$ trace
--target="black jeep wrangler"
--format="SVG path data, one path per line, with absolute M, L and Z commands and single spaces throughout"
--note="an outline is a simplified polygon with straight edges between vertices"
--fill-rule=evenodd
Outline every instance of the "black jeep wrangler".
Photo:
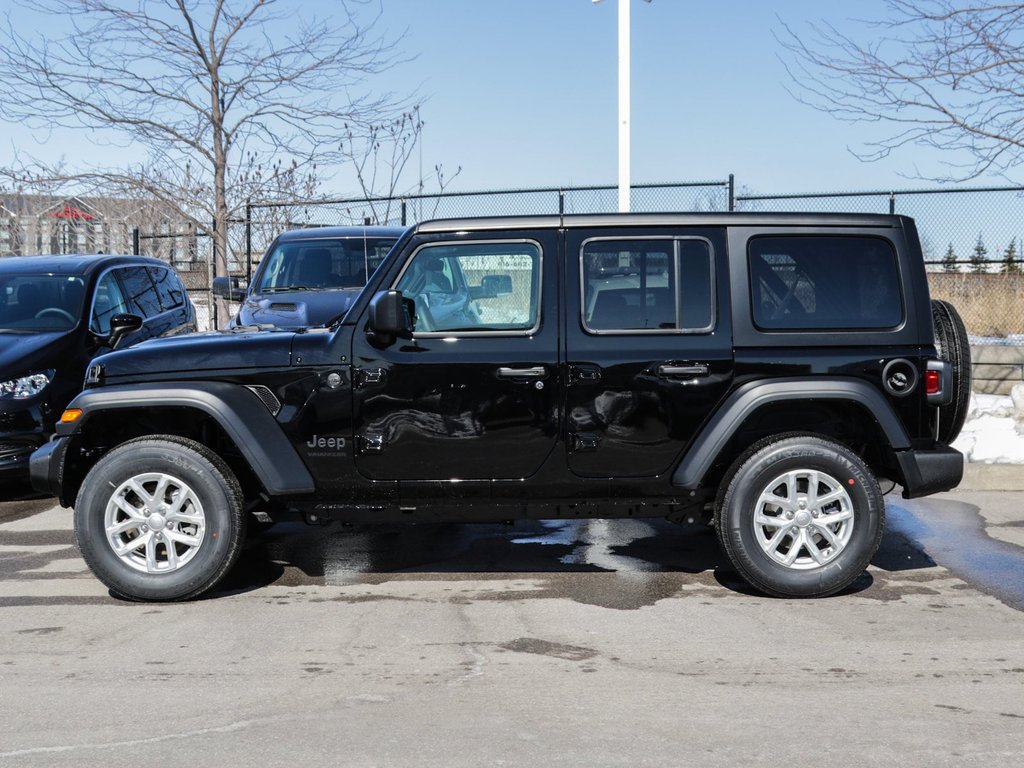
M 952 489 L 962 479 L 962 455 L 948 447 L 963 425 L 970 389 L 970 359 L 964 327 L 952 306 L 931 301 L 915 224 L 905 216 L 683 214 L 471 219 L 425 222 L 407 231 L 340 322 L 299 332 L 248 329 L 156 341 L 98 358 L 86 374 L 86 388 L 62 415 L 57 438 L 31 456 L 32 482 L 74 508 L 76 538 L 89 568 L 116 594 L 140 600 L 194 598 L 219 582 L 238 556 L 250 518 L 362 521 L 492 521 L 527 518 L 711 515 L 724 553 L 753 586 L 771 595 L 805 597 L 835 594 L 861 575 L 880 542 L 885 517 L 881 482 L 900 485 L 906 498 Z

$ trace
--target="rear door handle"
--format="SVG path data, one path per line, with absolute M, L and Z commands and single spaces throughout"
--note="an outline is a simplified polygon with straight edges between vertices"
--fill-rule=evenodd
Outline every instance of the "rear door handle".
M 508 379 L 542 379 L 547 377 L 547 369 L 543 366 L 535 366 L 537 367 L 523 368 L 499 367 L 497 377 Z
M 709 375 L 709 366 L 705 364 L 674 365 L 669 364 L 658 365 L 657 372 L 659 376 L 673 378 L 687 378 L 700 377 Z

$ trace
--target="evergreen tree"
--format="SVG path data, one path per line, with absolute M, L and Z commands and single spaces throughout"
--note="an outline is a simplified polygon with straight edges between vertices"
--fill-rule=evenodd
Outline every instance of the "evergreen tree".
M 1019 274 L 1021 271 L 1021 267 L 1017 260 L 1016 245 L 1016 238 L 1012 238 L 1010 243 L 1003 254 L 1003 262 L 1001 266 L 1001 272 L 1005 274 Z
M 970 271 L 974 273 L 985 273 L 987 270 L 987 249 L 984 245 L 980 234 L 970 259 Z
M 949 273 L 956 273 L 960 271 L 960 269 L 952 243 L 949 243 L 947 250 L 942 260 L 943 271 Z

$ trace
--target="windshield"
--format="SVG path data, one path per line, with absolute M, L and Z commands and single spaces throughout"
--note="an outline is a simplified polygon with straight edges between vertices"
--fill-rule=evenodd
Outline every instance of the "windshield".
M 81 316 L 85 290 L 84 282 L 80 277 L 48 274 L 19 274 L 0 277 L 0 330 L 25 332 L 56 331 L 70 330 L 77 324 Z
M 362 238 L 298 240 L 279 244 L 266 258 L 254 289 L 255 293 L 295 290 L 316 290 L 363 287 L 368 278 L 382 261 L 396 240 L 394 237 L 368 237 Z

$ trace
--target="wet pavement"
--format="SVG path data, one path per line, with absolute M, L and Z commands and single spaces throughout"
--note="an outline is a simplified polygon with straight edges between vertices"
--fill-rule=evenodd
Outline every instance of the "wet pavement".
M 1024 755 L 1024 493 L 960 493 L 911 502 L 887 497 L 888 529 L 870 569 L 845 594 L 817 601 L 777 600 L 753 594 L 725 563 L 707 526 L 650 520 L 518 522 L 514 525 L 276 526 L 250 540 L 224 587 L 206 599 L 180 605 L 135 604 L 113 599 L 84 568 L 70 532 L 70 512 L 33 498 L 0 504 L 0 765 L 134 766 L 141 757 L 158 762 L 281 765 L 330 762 L 353 766 L 652 765 L 1020 765 Z

